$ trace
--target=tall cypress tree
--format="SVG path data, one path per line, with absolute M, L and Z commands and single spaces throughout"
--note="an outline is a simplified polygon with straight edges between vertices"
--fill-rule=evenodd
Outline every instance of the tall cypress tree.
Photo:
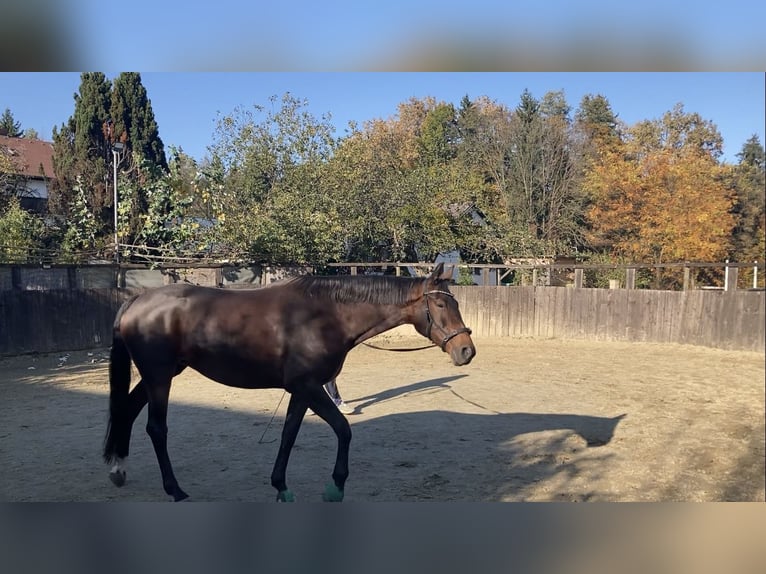
M 79 92 L 74 94 L 75 111 L 66 124 L 62 124 L 60 131 L 54 127 L 53 133 L 54 147 L 53 161 L 56 178 L 52 187 L 49 207 L 52 212 L 69 220 L 73 203 L 73 191 L 79 180 L 87 203 L 95 216 L 97 232 L 102 233 L 111 223 L 111 184 L 109 176 L 109 168 L 111 164 L 111 147 L 105 132 L 104 127 L 108 119 L 111 102 L 111 83 L 102 72 L 82 73 Z
M 126 143 L 131 151 L 138 154 L 151 164 L 167 172 L 168 166 L 163 143 L 160 138 L 152 107 L 139 73 L 126 72 L 120 74 L 114 81 L 111 104 L 111 117 L 114 123 L 114 130 L 113 137 L 115 141 L 122 141 Z

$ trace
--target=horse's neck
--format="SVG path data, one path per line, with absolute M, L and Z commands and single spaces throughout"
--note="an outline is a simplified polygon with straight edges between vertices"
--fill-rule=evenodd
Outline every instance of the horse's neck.
M 352 312 L 345 316 L 349 317 L 347 327 L 347 331 L 354 344 L 359 344 L 368 339 L 408 322 L 408 314 L 405 308 L 393 305 L 381 305 L 379 306 L 372 306 L 362 312 Z

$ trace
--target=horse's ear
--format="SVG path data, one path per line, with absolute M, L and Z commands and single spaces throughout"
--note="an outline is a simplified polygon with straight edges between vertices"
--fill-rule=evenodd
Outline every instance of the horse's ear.
M 445 270 L 443 262 L 439 262 L 434 269 L 429 277 L 429 280 L 435 283 L 443 282 L 452 280 L 454 272 L 454 266 L 451 266 Z
M 439 262 L 433 270 L 429 278 L 430 280 L 435 282 L 440 280 L 443 273 L 444 266 L 444 262 Z

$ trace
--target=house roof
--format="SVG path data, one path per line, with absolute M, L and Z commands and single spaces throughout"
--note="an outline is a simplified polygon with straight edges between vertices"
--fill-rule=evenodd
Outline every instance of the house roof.
M 0 151 L 10 154 L 12 163 L 17 169 L 17 174 L 27 177 L 41 179 L 45 178 L 50 179 L 55 177 L 53 166 L 53 143 L 44 141 L 24 138 L 16 138 L 0 135 Z

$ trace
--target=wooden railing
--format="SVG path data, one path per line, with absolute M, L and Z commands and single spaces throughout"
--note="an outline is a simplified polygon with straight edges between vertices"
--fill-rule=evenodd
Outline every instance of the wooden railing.
M 556 263 L 538 264 L 457 264 L 458 268 L 477 272 L 481 278 L 481 285 L 501 285 L 513 273 L 520 272 L 521 279 L 513 284 L 537 286 L 557 286 L 567 285 L 575 288 L 594 287 L 585 281 L 586 271 L 597 272 L 618 271 L 623 274 L 622 279 L 610 281 L 609 288 L 637 289 L 636 275 L 640 270 L 659 271 L 682 271 L 683 279 L 679 283 L 681 290 L 708 289 L 714 290 L 761 289 L 765 286 L 766 273 L 764 269 L 766 265 L 762 260 L 749 263 L 725 261 L 727 262 L 689 262 L 654 264 L 633 263 L 625 264 Z M 391 262 L 350 262 L 348 263 L 330 263 L 326 267 L 346 269 L 353 275 L 374 270 L 384 273 L 392 272 L 398 276 L 403 274 L 411 275 L 413 270 L 419 275 L 425 275 L 434 267 L 434 263 L 420 262 L 415 263 Z M 720 274 L 720 285 L 701 284 L 694 276 L 701 270 L 715 270 Z M 570 280 L 562 282 L 561 277 L 567 275 L 567 271 L 571 276 Z M 743 277 L 741 271 L 748 271 L 748 277 Z M 558 276 L 558 283 L 554 278 Z

